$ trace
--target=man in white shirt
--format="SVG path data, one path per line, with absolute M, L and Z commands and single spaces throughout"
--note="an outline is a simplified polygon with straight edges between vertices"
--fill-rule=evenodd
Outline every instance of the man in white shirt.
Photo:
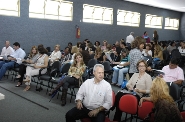
M 112 105 L 112 89 L 109 83 L 103 79 L 104 77 L 104 66 L 101 64 L 96 64 L 93 69 L 94 78 L 86 80 L 81 86 L 76 96 L 75 102 L 77 103 L 76 107 L 75 107 L 66 113 L 66 122 L 76 122 L 74 121 L 80 119 L 85 118 L 89 118 L 94 122 L 104 122 L 105 120 L 105 111 L 110 109 Z
M 134 32 L 131 32 L 129 36 L 126 37 L 126 44 L 129 50 L 131 49 L 131 44 L 134 40 Z
M 20 44 L 17 42 L 16 42 L 12 45 L 14 45 L 15 52 L 14 50 L 13 54 L 6 58 L 8 58 L 8 61 L 0 61 L 0 81 L 6 72 L 6 70 L 11 69 L 9 68 L 14 68 L 14 66 L 17 67 L 20 65 L 17 63 L 22 63 L 17 61 L 23 60 L 26 55 L 25 51 L 20 48 Z
M 2 48 L 1 56 L 5 56 L 12 55 L 14 51 L 14 49 L 10 46 L 10 42 L 9 41 L 5 41 L 5 47 Z

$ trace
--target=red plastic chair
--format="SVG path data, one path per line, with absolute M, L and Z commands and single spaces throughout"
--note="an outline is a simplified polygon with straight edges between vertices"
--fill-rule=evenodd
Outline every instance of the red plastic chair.
M 181 111 L 181 115 L 182 117 L 184 122 L 185 122 L 185 111 L 183 111 L 182 113 Z
M 112 107 L 114 105 L 115 99 L 115 94 L 113 90 L 112 92 Z M 79 120 L 81 120 L 81 122 L 91 122 L 90 118 L 84 118 Z M 107 116 L 105 119 L 105 122 L 113 122 L 115 121 L 110 121 L 110 120 Z M 108 114 L 109 117 L 110 110 L 107 112 Z
M 146 102 L 143 102 L 141 108 L 139 105 L 138 108 L 138 117 L 142 120 L 144 120 L 151 111 L 152 113 L 152 108 L 154 107 L 153 103 L 148 101 L 144 101 Z
M 127 118 L 127 114 L 131 114 L 131 122 L 134 114 L 135 115 L 137 114 L 138 104 L 138 100 L 137 99 L 134 95 L 128 94 L 125 95 L 120 98 L 119 104 L 119 108 L 121 111 L 126 113 L 125 120 L 126 122 Z

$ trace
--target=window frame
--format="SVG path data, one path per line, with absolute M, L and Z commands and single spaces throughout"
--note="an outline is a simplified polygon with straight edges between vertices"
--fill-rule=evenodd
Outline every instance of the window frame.
M 145 17 L 145 27 L 148 28 L 155 28 L 162 29 L 163 21 L 163 17 L 161 16 L 156 15 L 146 14 Z M 148 15 L 150 18 L 151 18 L 149 23 L 148 22 L 146 23 Z M 156 24 L 153 23 L 155 22 L 152 23 L 151 21 L 155 21 L 151 19 L 156 19 Z M 160 21 L 160 24 L 158 24 L 159 22 L 158 22 L 157 22 L 160 17 L 160 20 L 158 21 Z
M 178 18 L 174 18 L 166 17 L 165 20 L 165 24 L 164 29 L 173 30 L 179 30 L 179 19 Z M 166 19 L 169 19 L 169 23 L 167 27 L 166 22 L 167 24 Z M 175 21 L 177 21 L 177 27 L 175 27 L 175 23 L 174 25 Z M 169 26 L 172 24 L 170 21 L 173 21 L 173 26 Z

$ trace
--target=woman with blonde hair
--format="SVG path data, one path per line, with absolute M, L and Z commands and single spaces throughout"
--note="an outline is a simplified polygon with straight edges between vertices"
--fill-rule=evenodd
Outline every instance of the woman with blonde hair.
M 72 46 L 71 53 L 72 55 L 73 53 L 71 61 L 72 60 L 74 60 L 74 57 L 77 52 L 79 52 L 78 47 L 76 46 Z
M 152 68 L 155 68 L 156 65 L 160 63 L 159 62 L 163 60 L 163 53 L 161 48 L 160 45 L 156 44 L 154 47 L 154 58 L 152 64 Z
M 34 64 L 39 56 L 38 51 L 38 50 L 37 46 L 32 46 L 31 50 L 26 60 L 22 60 L 23 63 L 19 66 L 19 71 L 17 77 L 16 75 L 16 80 L 19 80 L 17 85 L 14 87 L 19 87 L 23 84 L 22 83 L 24 76 L 25 72 L 26 74 L 26 69 L 27 65 Z
M 65 106 L 66 102 L 67 92 L 69 85 L 78 85 L 79 83 L 79 77 L 80 79 L 83 74 L 86 68 L 86 67 L 83 61 L 83 57 L 81 53 L 80 54 L 79 52 L 75 54 L 73 63 L 72 64 L 68 72 L 68 76 L 66 76 L 63 80 L 59 81 L 60 83 L 48 94 L 51 95 L 62 86 L 62 98 L 61 96 L 62 102 L 62 106 Z
M 152 85 L 150 91 L 150 97 L 144 97 L 140 99 L 140 106 L 142 106 L 142 102 L 145 101 L 149 101 L 153 102 L 155 110 L 155 114 L 154 119 L 155 122 L 183 122 L 181 115 L 176 105 L 176 104 L 173 99 L 169 94 L 169 88 L 165 81 L 162 78 L 158 77 L 153 80 Z
M 56 44 L 58 45 L 55 45 L 55 49 L 54 50 L 49 57 L 50 61 L 51 64 L 49 65 L 52 65 L 54 61 L 59 61 L 57 60 L 61 59 L 60 45 Z

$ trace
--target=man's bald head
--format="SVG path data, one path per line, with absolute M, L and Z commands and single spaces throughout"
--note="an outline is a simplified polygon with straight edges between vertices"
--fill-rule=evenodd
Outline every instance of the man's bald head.
M 9 41 L 5 41 L 5 45 L 7 49 L 10 45 L 10 42 Z

